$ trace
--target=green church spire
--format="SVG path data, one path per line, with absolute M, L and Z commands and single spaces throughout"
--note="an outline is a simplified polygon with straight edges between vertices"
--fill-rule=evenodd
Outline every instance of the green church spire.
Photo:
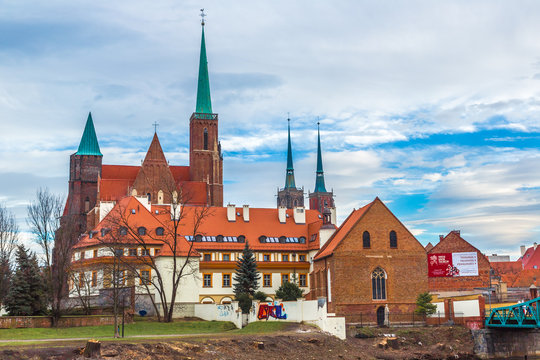
M 99 146 L 94 126 L 91 114 L 91 111 L 89 113 L 85 127 L 78 150 L 75 155 L 89 155 L 102 156 Z
M 290 119 L 288 119 L 288 145 L 287 162 L 286 177 L 285 188 L 291 188 L 296 189 L 294 174 L 293 162 L 292 155 L 292 149 L 290 131 Z
M 321 192 L 327 192 L 325 187 L 324 176 L 322 161 L 322 155 L 320 137 L 320 132 L 319 127 L 320 123 L 319 122 L 317 123 L 318 127 L 318 142 L 317 161 L 316 180 L 314 192 L 316 193 Z
M 200 15 L 203 16 L 202 27 L 202 35 L 199 67 L 198 84 L 197 94 L 196 113 L 201 113 L 212 114 L 212 109 L 211 102 L 207 60 L 205 43 L 204 26 L 204 12 Z

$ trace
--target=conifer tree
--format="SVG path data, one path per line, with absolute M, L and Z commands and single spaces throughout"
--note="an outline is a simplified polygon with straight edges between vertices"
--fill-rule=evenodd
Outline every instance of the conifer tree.
M 237 266 L 235 274 L 233 278 L 235 282 L 234 287 L 234 293 L 237 298 L 241 294 L 246 294 L 253 296 L 258 287 L 258 282 L 260 278 L 260 275 L 257 269 L 257 263 L 253 252 L 250 248 L 247 241 L 241 257 L 237 262 Z
M 18 246 L 16 255 L 17 261 L 16 270 L 12 278 L 10 288 L 4 302 L 5 307 L 9 314 L 13 316 L 20 316 L 41 315 L 45 313 L 46 305 L 46 297 L 44 283 L 44 279 L 40 271 L 36 256 L 29 254 L 28 250 L 22 245 Z
M 432 299 L 432 295 L 428 292 L 423 292 L 425 293 L 420 293 L 417 297 L 416 302 L 417 308 L 415 309 L 415 313 L 416 313 L 429 316 L 435 313 L 437 308 L 436 305 L 431 303 Z

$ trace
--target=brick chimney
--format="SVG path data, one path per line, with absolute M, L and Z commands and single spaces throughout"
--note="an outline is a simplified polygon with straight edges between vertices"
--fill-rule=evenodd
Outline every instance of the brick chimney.
M 286 223 L 286 212 L 287 208 L 284 206 L 279 206 L 278 209 L 278 214 L 279 222 L 282 223 Z
M 525 254 L 526 250 L 526 249 L 525 245 L 521 245 L 520 248 L 521 256 L 523 256 Z
M 243 205 L 243 218 L 244 222 L 249 222 L 249 205 Z
M 235 204 L 228 204 L 227 207 L 227 218 L 229 222 L 233 222 L 236 221 L 236 216 L 235 211 L 236 213 L 236 208 Z

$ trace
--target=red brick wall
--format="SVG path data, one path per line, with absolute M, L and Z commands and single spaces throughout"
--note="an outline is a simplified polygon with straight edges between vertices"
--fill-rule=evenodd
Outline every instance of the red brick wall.
M 89 200 L 89 210 L 95 207 L 98 199 L 98 179 L 101 174 L 102 156 L 84 155 L 78 155 L 72 154 L 70 158 L 69 198 L 67 215 L 75 215 L 79 217 L 78 221 L 80 228 L 80 232 L 86 231 L 85 202 L 87 197 Z
M 335 249 L 333 255 L 325 259 L 314 262 L 315 284 L 314 288 L 316 296 L 326 296 L 326 274 L 325 269 L 329 267 L 331 274 L 331 300 L 329 304 L 329 311 L 334 312 L 339 316 L 345 316 L 348 321 L 355 321 L 354 317 L 360 313 L 371 313 L 374 317 L 377 307 L 388 305 L 391 314 L 400 313 L 411 313 L 416 307 L 415 303 L 417 295 L 428 290 L 427 275 L 427 262 L 426 253 L 423 247 L 414 237 L 384 205 L 378 198 L 370 208 Z M 372 300 L 371 272 L 378 267 L 383 268 L 387 275 L 385 300 Z M 365 230 L 370 232 L 371 241 L 370 248 L 364 250 L 362 237 Z M 389 234 L 392 230 L 396 231 L 398 243 L 397 248 L 390 248 Z M 322 274 L 321 278 L 322 282 L 317 282 L 317 273 Z
M 476 252 L 478 261 L 478 276 L 448 277 L 431 277 L 428 279 L 430 291 L 451 291 L 472 290 L 479 287 L 489 287 L 489 278 L 490 264 L 488 259 L 478 250 L 462 238 L 458 232 L 451 232 L 428 252 L 428 254 L 441 253 L 466 252 Z

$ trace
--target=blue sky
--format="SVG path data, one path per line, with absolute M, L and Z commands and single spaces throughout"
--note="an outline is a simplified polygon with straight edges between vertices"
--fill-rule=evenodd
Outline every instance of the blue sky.
M 336 1 L 332 2 L 238 1 L 228 5 L 218 1 L 106 2 L 53 0 L 46 2 L 1 1 L 0 22 L 0 200 L 16 213 L 21 228 L 25 229 L 25 207 L 40 185 L 66 195 L 69 155 L 76 150 L 88 112 L 92 112 L 105 164 L 139 164 L 152 138 L 154 120 L 159 123 L 158 133 L 170 164 L 188 165 L 188 118 L 194 110 L 200 41 L 199 8 L 207 9 L 206 39 L 213 107 L 220 117 L 220 136 L 224 154 L 225 202 L 273 208 L 277 186 L 284 186 L 287 114 L 291 117 L 296 184 L 312 191 L 315 179 L 316 123 L 320 119 L 326 185 L 334 190 L 340 220 L 378 195 L 423 244 L 438 241 L 438 235 L 460 228 L 463 237 L 487 253 L 518 254 L 519 245 L 537 242 L 540 228 L 540 44 L 539 2 L 532 1 Z

